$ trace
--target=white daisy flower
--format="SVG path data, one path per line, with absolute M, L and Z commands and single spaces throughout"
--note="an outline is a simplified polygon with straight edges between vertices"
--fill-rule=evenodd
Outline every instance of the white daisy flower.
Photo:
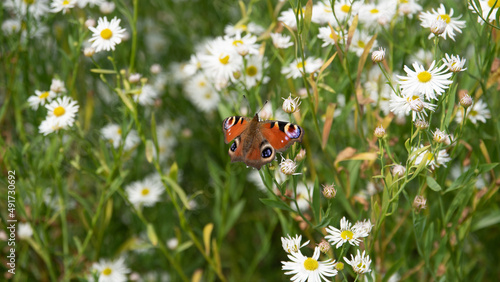
M 333 14 L 331 6 L 330 1 L 320 1 L 313 6 L 312 10 L 312 14 L 311 21 L 317 24 L 323 25 L 329 23 L 333 26 L 338 26 L 338 23 L 337 23 Z
M 369 3 L 362 6 L 359 11 L 359 19 L 361 23 L 363 23 L 369 27 L 374 28 L 387 27 L 390 22 L 396 13 L 396 0 L 390 0 L 388 1 L 384 1 L 378 4 Z
M 123 141 L 123 137 L 122 130 L 120 126 L 116 124 L 109 124 L 101 129 L 101 134 L 108 142 L 112 144 L 115 149 L 118 149 L 123 142 L 123 148 L 126 152 L 127 151 L 133 148 L 140 142 L 140 138 L 135 130 L 130 130 L 125 139 L 125 141 Z
M 177 144 L 177 138 L 175 138 L 179 135 L 180 125 L 176 123 L 169 120 L 165 120 L 161 125 L 157 126 L 157 133 L 159 152 L 159 158 L 161 162 L 162 162 L 171 155 L 172 152 L 174 152 L 175 147 Z
M 451 159 L 445 149 L 440 150 L 437 154 L 435 154 L 429 149 L 423 151 L 419 153 L 416 157 L 414 155 L 411 159 L 415 159 L 415 161 L 414 165 L 417 166 L 424 161 L 426 161 L 426 166 L 427 166 L 432 170 L 442 165 L 446 168 L 446 163 L 450 161 Z M 420 148 L 416 147 L 412 147 L 411 152 L 414 152 Z M 421 148 L 425 146 L 421 144 L 420 147 Z
M 203 73 L 198 73 L 191 79 L 187 82 L 184 89 L 188 97 L 193 104 L 200 110 L 204 112 L 210 112 L 215 109 L 219 103 L 220 99 L 219 95 L 212 86 L 210 82 Z
M 318 261 L 320 254 L 319 247 L 315 247 L 314 253 L 312 257 L 307 257 L 303 255 L 300 251 L 289 254 L 288 257 L 291 261 L 282 261 L 282 270 L 286 270 L 285 275 L 295 275 L 290 279 L 295 282 L 313 282 L 329 281 L 328 277 L 334 277 L 339 272 L 334 268 L 335 262 L 329 259 L 325 261 Z
M 79 108 L 78 102 L 73 100 L 69 97 L 65 96 L 53 101 L 49 104 L 44 106 L 48 109 L 47 119 L 53 119 L 60 127 L 65 128 L 70 127 L 74 124 L 75 118 Z
M 353 225 L 352 229 L 355 229 L 360 230 L 367 233 L 368 234 L 371 232 L 372 228 L 375 225 L 371 224 L 371 223 L 370 219 L 366 219 L 362 221 L 358 221 Z
M 56 93 L 57 94 L 59 94 L 67 91 L 65 87 L 65 85 L 63 81 L 59 79 L 53 78 L 55 79 L 52 79 L 50 87 L 50 90 Z
M 54 13 L 63 12 L 63 14 L 65 14 L 72 8 L 74 8 L 77 2 L 77 0 L 52 0 L 51 7 L 51 12 Z
M 247 88 L 251 88 L 258 84 L 262 79 L 262 83 L 267 83 L 270 78 L 266 76 L 263 76 L 264 72 L 264 69 L 268 69 L 269 65 L 265 57 L 260 55 L 252 55 L 254 56 L 249 56 L 247 60 L 244 68 L 242 71 L 243 74 L 240 78 L 245 84 Z
M 447 24 L 446 30 L 442 34 L 438 35 L 446 40 L 448 36 L 450 39 L 454 40 L 455 35 L 455 31 L 461 34 L 462 30 L 465 26 L 465 21 L 458 20 L 462 17 L 460 16 L 452 18 L 454 12 L 452 7 L 450 10 L 449 15 L 446 11 L 446 9 L 442 3 L 437 10 L 432 9 L 432 12 L 427 11 L 420 14 L 419 17 L 421 21 L 421 26 L 425 28 L 430 28 L 434 21 L 439 18 L 445 21 Z M 429 36 L 429 39 L 435 36 L 432 32 Z
M 353 36 L 350 47 L 349 46 L 349 51 L 355 52 L 358 57 L 360 57 L 363 53 L 372 36 L 368 35 L 368 33 L 364 31 L 356 31 Z M 372 45 L 369 51 L 370 52 L 375 48 L 379 46 L 377 40 L 375 40 Z
M 283 67 L 281 71 L 282 74 L 286 75 L 287 78 L 294 78 L 292 79 L 298 78 L 302 76 L 302 72 L 305 68 L 306 75 L 314 72 L 320 69 L 323 64 L 323 63 L 322 59 L 312 57 L 308 57 L 305 62 L 302 62 L 302 59 L 298 58 L 293 61 L 292 62 L 288 67 Z
M 438 143 L 444 143 L 448 136 L 443 130 L 442 132 L 439 128 L 435 128 L 437 129 L 433 132 L 433 140 Z
M 467 68 L 464 68 L 465 62 L 466 64 L 466 60 L 465 58 L 461 58 L 457 55 L 451 55 L 451 58 L 446 52 L 445 56 L 442 60 L 446 66 L 447 66 L 449 71 L 454 72 L 459 72 L 467 70 Z
M 445 64 L 438 68 L 435 68 L 435 61 L 433 61 L 428 70 L 425 70 L 423 66 L 415 62 L 413 65 L 414 71 L 405 65 L 404 69 L 408 76 L 397 76 L 399 79 L 398 83 L 400 84 L 404 92 L 424 94 L 426 99 L 430 101 L 431 99 L 437 100 L 436 95 L 442 95 L 453 81 L 448 79 L 452 76 L 452 73 L 448 73 Z
M 327 226 L 326 230 L 329 235 L 325 236 L 325 239 L 329 241 L 333 245 L 337 248 L 341 247 L 345 243 L 347 242 L 354 246 L 358 246 L 361 241 L 360 237 L 361 238 L 367 237 L 368 233 L 366 229 L 357 227 L 355 228 L 351 227 L 351 223 L 344 217 L 340 220 L 340 230 L 332 226 Z
M 294 9 L 289 9 L 285 11 L 282 11 L 279 17 L 278 16 L 278 21 L 280 21 L 292 29 L 296 29 L 297 28 L 297 24 L 296 17 L 295 13 L 298 13 L 298 17 L 301 22 L 303 18 L 305 11 L 305 7 L 303 7 L 303 8 L 294 12 Z
M 276 48 L 281 49 L 285 49 L 289 47 L 294 45 L 293 41 L 292 43 L 291 41 L 291 37 L 283 34 L 277 33 L 271 33 L 270 35 L 272 39 L 273 44 Z
M 194 55 L 191 55 L 190 59 L 184 66 L 182 70 L 187 77 L 190 77 L 194 75 L 201 67 L 201 63 L 196 54 L 192 54 Z
M 98 273 L 99 282 L 123 282 L 127 281 L 127 275 L 130 271 L 125 264 L 123 257 L 113 261 L 112 261 L 102 259 L 97 263 L 92 264 L 92 270 Z
M 39 132 L 41 133 L 45 136 L 49 134 L 54 132 L 58 132 L 60 130 L 65 128 L 59 124 L 55 119 L 44 119 L 39 126 Z
M 33 230 L 30 224 L 26 222 L 27 223 L 19 223 L 17 231 L 17 234 L 20 239 L 28 239 L 32 237 L 33 235 Z
M 488 110 L 487 104 L 482 101 L 483 100 L 479 100 L 475 102 L 474 102 L 471 107 L 468 107 L 466 114 L 467 119 L 469 119 L 473 124 L 477 124 L 478 120 L 479 121 L 485 124 L 487 119 L 491 118 L 491 114 L 489 108 Z M 462 123 L 463 121 L 463 112 L 461 108 L 457 113 L 455 119 L 456 123 Z
M 2 23 L 1 29 L 5 36 L 9 36 L 15 34 L 17 34 L 21 29 L 21 20 L 19 19 L 8 19 L 3 22 Z
M 93 44 L 91 46 L 96 49 L 96 52 L 105 51 L 115 50 L 115 45 L 120 44 L 125 35 L 126 30 L 120 27 L 120 22 L 121 20 L 115 17 L 109 22 L 106 17 L 100 19 L 99 17 L 97 27 L 89 27 L 89 30 L 93 32 L 92 38 L 88 41 Z
M 361 255 L 359 250 L 358 248 L 357 253 L 357 254 L 354 258 L 352 254 L 351 255 L 351 260 L 349 260 L 345 257 L 344 256 L 344 261 L 348 264 L 352 266 L 354 272 L 358 274 L 363 274 L 371 271 L 370 268 L 371 260 L 369 256 L 367 254 L 365 257 L 365 250 Z
M 255 34 L 259 34 L 265 31 L 265 29 L 259 25 L 256 24 L 252 22 L 251 22 L 247 24 L 227 25 L 224 29 L 224 33 L 229 36 L 233 36 L 237 34 L 241 34 L 244 32 Z
M 339 23 L 338 22 L 339 25 L 344 23 L 345 21 L 350 22 L 352 19 L 358 12 L 360 8 L 363 4 L 359 1 L 345 0 L 341 0 L 339 1 L 335 1 L 335 6 L 334 6 L 336 18 L 338 19 Z
M 500 8 L 500 1 L 496 1 L 496 3 L 495 4 L 495 0 L 478 0 L 478 1 L 480 5 L 481 6 L 477 7 L 475 1 L 470 1 L 469 8 L 474 13 L 476 13 L 476 10 L 482 12 L 482 18 L 478 16 L 478 22 L 482 24 L 484 24 L 484 19 L 490 23 L 496 20 L 496 15 L 498 11 L 498 8 Z
M 319 29 L 319 33 L 317 37 L 323 40 L 323 45 L 322 43 L 321 47 L 334 46 L 335 44 L 334 37 L 332 33 L 332 31 L 329 26 L 325 27 L 320 27 Z M 342 35 L 340 32 L 336 31 L 334 31 L 337 37 L 338 42 L 341 43 L 342 41 Z
M 37 110 L 40 105 L 44 105 L 48 103 L 57 96 L 55 92 L 51 91 L 43 91 L 35 90 L 35 95 L 33 95 L 28 98 L 28 102 L 33 110 Z
M 403 92 L 401 97 L 393 93 L 389 102 L 389 106 L 391 111 L 398 115 L 408 115 L 412 112 L 412 120 L 420 119 L 423 120 L 427 115 L 426 109 L 431 111 L 435 110 L 437 106 L 425 101 L 422 95 L 414 92 L 416 94 L 411 94 L 411 92 Z
M 160 196 L 162 195 L 165 189 L 162 183 L 153 177 L 149 177 L 140 181 L 136 181 L 128 185 L 125 189 L 128 198 L 131 203 L 136 207 L 141 206 L 145 206 L 150 207 L 161 200 Z
M 256 44 L 257 38 L 255 35 L 249 33 L 242 37 L 239 33 L 231 37 L 227 37 L 224 39 L 231 43 L 233 47 L 238 54 L 242 56 L 245 56 L 249 54 L 256 55 L 260 54 L 259 53 L 260 44 Z
M 301 240 L 302 236 L 301 235 L 297 235 L 294 237 L 289 237 L 291 236 L 287 234 L 288 238 L 285 237 L 281 237 L 282 245 L 283 249 L 288 253 L 293 253 L 297 252 L 303 247 L 307 245 L 310 241 L 304 242 L 306 243 L 301 244 Z
M 88 5 L 89 5 L 89 7 L 99 6 L 105 2 L 105 0 L 78 0 L 77 3 L 78 7 L 83 8 Z
M 42 17 L 47 15 L 50 10 L 48 3 L 48 0 L 24 1 L 26 0 L 7 0 L 2 4 L 5 8 L 13 12 L 20 18 L 24 18 L 29 13 L 34 19 L 38 20 Z
M 406 16 L 411 19 L 413 18 L 413 15 L 418 13 L 422 10 L 422 6 L 417 3 L 416 0 L 398 0 L 399 4 L 398 9 L 398 14 L 401 16 Z
M 240 70 L 243 64 L 242 58 L 236 51 L 231 41 L 225 39 L 221 37 L 219 37 L 206 44 L 207 53 L 198 55 L 202 67 L 206 74 L 207 74 L 216 81 L 219 80 L 224 81 L 235 80 L 234 74 Z
M 134 92 L 133 97 L 134 101 L 144 106 L 150 106 L 154 105 L 155 101 L 159 96 L 159 92 L 156 89 L 156 88 L 149 84 L 144 84 L 141 89 L 137 89 L 137 90 L 138 91 Z
M 101 13 L 105 14 L 109 14 L 112 13 L 115 9 L 115 3 L 111 1 L 109 3 L 108 1 L 104 1 L 99 5 L 99 9 Z

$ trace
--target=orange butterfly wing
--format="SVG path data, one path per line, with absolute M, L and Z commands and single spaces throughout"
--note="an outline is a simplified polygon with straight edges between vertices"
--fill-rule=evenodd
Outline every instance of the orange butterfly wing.
M 300 126 L 291 123 L 280 121 L 265 121 L 261 123 L 260 128 L 261 133 L 263 136 L 271 145 L 275 150 L 280 152 L 285 150 L 295 142 L 301 142 L 303 137 L 304 131 Z
M 242 134 L 247 128 L 249 124 L 250 119 L 245 117 L 237 116 L 227 117 L 223 122 L 223 128 L 225 143 L 227 144 L 234 139 Z

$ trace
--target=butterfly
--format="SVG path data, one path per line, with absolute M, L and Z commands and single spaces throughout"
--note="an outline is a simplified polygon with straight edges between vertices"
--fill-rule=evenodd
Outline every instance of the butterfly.
M 276 152 L 283 152 L 295 142 L 301 142 L 305 131 L 299 126 L 288 122 L 268 120 L 264 121 L 260 121 L 257 113 L 253 119 L 247 117 L 237 116 L 233 116 L 226 118 L 223 122 L 223 129 L 225 142 L 227 145 L 230 141 L 234 140 L 229 150 L 229 154 L 231 158 L 231 162 L 244 162 L 247 166 L 251 166 L 259 170 L 264 165 L 271 162 L 275 159 Z

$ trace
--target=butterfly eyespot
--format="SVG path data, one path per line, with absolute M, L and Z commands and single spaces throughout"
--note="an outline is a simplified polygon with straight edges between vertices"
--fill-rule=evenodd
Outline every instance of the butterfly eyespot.
M 268 147 L 267 147 L 263 149 L 261 153 L 261 156 L 264 158 L 268 158 L 272 156 L 272 150 Z
M 237 147 L 236 141 L 235 143 L 234 141 L 230 148 L 231 151 L 234 152 L 236 151 Z
M 300 127 L 290 123 L 285 126 L 284 131 L 287 136 L 294 139 L 299 138 L 301 134 L 301 130 Z

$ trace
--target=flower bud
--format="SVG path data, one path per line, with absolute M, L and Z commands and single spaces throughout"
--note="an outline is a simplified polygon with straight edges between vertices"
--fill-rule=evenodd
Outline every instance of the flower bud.
M 447 25 L 446 21 L 440 18 L 437 19 L 433 21 L 435 22 L 432 23 L 430 28 L 432 33 L 436 35 L 439 35 L 443 33 L 446 29 L 448 24 Z
M 288 98 L 282 98 L 284 101 L 282 107 L 283 111 L 287 113 L 292 113 L 298 110 L 298 108 L 300 105 L 301 104 L 299 96 L 292 100 L 291 93 Z
M 84 56 L 88 57 L 92 57 L 95 53 L 95 48 L 91 47 L 86 47 L 86 49 L 85 47 L 83 51 L 84 55 Z
M 323 194 L 325 198 L 330 199 L 334 198 L 335 197 L 337 192 L 335 188 L 334 189 L 334 184 L 330 184 L 332 185 L 323 185 Z
M 403 166 L 399 164 L 396 164 L 392 169 L 392 173 L 394 177 L 399 177 L 397 178 L 404 176 L 405 172 L 406 172 L 406 168 Z
M 297 167 L 296 163 L 290 159 L 282 159 L 282 161 L 280 164 L 280 169 L 283 174 L 287 175 L 291 175 L 295 174 L 295 171 Z
M 470 95 L 465 91 L 460 91 L 459 94 L 459 102 L 462 107 L 466 108 L 466 109 L 472 105 L 473 101 Z
M 386 132 L 382 125 L 380 125 L 375 129 L 374 134 L 375 136 L 380 139 L 386 136 Z
M 383 48 L 378 48 L 380 49 L 372 52 L 372 57 L 371 57 L 373 62 L 377 63 L 382 62 L 385 58 L 385 49 Z
M 420 196 L 416 196 L 413 203 L 413 207 L 418 211 L 419 211 L 426 208 L 426 198 L 422 196 L 418 195 Z
M 414 124 L 418 129 L 423 130 L 427 129 L 429 127 L 429 123 L 427 121 L 418 119 L 418 120 L 415 121 Z

